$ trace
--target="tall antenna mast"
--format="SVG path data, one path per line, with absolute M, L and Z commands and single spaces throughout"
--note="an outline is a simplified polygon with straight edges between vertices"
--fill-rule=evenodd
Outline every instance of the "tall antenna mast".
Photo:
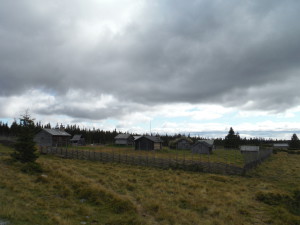
M 150 122 L 150 136 L 152 136 L 151 131 L 151 119 Z

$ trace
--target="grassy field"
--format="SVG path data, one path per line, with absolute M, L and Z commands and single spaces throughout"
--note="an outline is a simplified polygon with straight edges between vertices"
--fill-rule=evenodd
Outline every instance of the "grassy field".
M 213 151 L 213 154 L 209 155 L 205 154 L 194 154 L 189 150 L 182 150 L 170 149 L 169 147 L 165 147 L 161 150 L 151 151 L 138 151 L 131 147 L 114 146 L 114 145 L 107 146 L 85 146 L 71 147 L 71 149 L 76 149 L 95 152 L 108 152 L 117 154 L 121 154 L 145 156 L 160 158 L 169 158 L 181 160 L 185 159 L 188 160 L 195 160 L 209 162 L 220 162 L 240 166 L 244 166 L 244 160 L 239 150 L 230 150 L 218 149 Z
M 64 225 L 83 224 L 164 224 L 201 224 L 216 225 L 230 224 L 245 225 L 250 224 L 288 224 L 295 225 L 300 224 L 300 155 L 292 155 L 282 152 L 275 155 L 245 177 L 216 175 L 181 171 L 163 170 L 158 169 L 117 164 L 93 162 L 80 160 L 63 159 L 43 154 L 38 160 L 44 171 L 40 174 L 29 174 L 22 172 L 24 165 L 11 161 L 9 155 L 12 150 L 0 145 L 0 221 L 8 221 L 12 224 L 18 225 L 45 224 L 60 224 Z

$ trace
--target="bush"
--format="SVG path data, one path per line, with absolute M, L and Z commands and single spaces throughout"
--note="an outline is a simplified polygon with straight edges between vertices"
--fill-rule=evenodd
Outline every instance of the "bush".
M 256 198 L 257 200 L 265 203 L 266 204 L 274 206 L 280 205 L 282 206 L 292 213 L 296 215 L 300 215 L 300 189 L 299 191 L 298 189 L 293 192 L 292 196 L 284 194 L 282 194 L 271 192 L 263 193 L 265 192 L 259 192 L 256 194 Z
M 31 163 L 24 163 L 21 168 L 21 171 L 25 173 L 33 174 L 38 173 L 42 173 L 43 171 L 42 166 L 41 168 L 40 164 L 33 162 L 29 162 Z

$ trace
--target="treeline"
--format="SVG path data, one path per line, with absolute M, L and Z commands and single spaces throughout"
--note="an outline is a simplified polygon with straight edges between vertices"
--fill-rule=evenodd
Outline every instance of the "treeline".
M 116 131 L 116 129 L 112 131 L 106 131 L 98 129 L 83 129 L 76 125 L 67 125 L 64 129 L 66 130 L 65 131 L 73 136 L 76 134 L 80 134 L 85 138 L 85 142 L 88 144 L 110 144 L 114 143 L 114 139 L 117 135 L 121 133 L 121 132 Z
M 49 123 L 45 125 L 41 124 L 41 122 L 37 122 L 34 126 L 35 126 L 35 133 L 38 133 L 41 129 L 46 128 L 62 129 L 64 130 L 72 136 L 76 134 L 80 134 L 84 137 L 87 144 L 109 144 L 114 142 L 114 137 L 121 133 L 115 130 L 111 131 L 106 131 L 98 129 L 91 129 L 81 128 L 77 125 L 69 125 L 65 126 L 61 124 L 60 125 L 58 124 L 54 127 L 52 127 L 50 123 Z M 0 121 L 0 136 L 10 136 L 12 137 L 17 136 L 20 131 L 21 127 L 20 124 L 15 121 L 10 126 L 6 123 L 4 123 Z
M 53 128 L 50 123 L 43 125 L 40 121 L 35 124 L 35 132 L 37 133 L 43 128 L 52 128 L 63 129 L 67 132 L 73 136 L 76 134 L 80 134 L 84 137 L 87 144 L 110 144 L 114 143 L 114 138 L 122 132 L 116 130 L 110 131 L 106 131 L 98 129 L 91 129 L 81 128 L 77 125 L 66 125 L 58 124 Z M 229 148 L 233 148 L 237 147 L 241 145 L 270 145 L 274 143 L 281 142 L 287 142 L 287 140 L 283 140 L 258 138 L 241 138 L 238 133 L 235 133 L 231 127 L 227 135 L 223 138 L 216 138 L 214 142 L 215 146 L 224 146 Z M 163 141 L 163 146 L 168 146 L 171 141 L 184 136 L 192 140 L 194 143 L 198 140 L 208 139 L 207 138 L 198 136 L 194 136 L 179 134 L 169 135 L 171 134 L 151 134 L 155 136 L 159 136 Z M 20 124 L 15 120 L 10 126 L 6 123 L 0 122 L 0 136 L 16 136 L 20 130 Z M 148 135 L 146 134 L 138 134 L 134 133 L 131 135 Z
M 225 137 L 226 138 L 219 138 L 215 139 L 214 144 L 218 146 L 223 146 L 226 148 L 239 148 L 239 146 L 244 145 L 259 146 L 270 147 L 275 143 L 280 143 L 284 142 L 286 143 L 290 141 L 284 140 L 271 139 L 259 138 L 241 138 L 238 132 L 236 134 L 235 132 L 232 127 L 231 127 L 228 133 Z

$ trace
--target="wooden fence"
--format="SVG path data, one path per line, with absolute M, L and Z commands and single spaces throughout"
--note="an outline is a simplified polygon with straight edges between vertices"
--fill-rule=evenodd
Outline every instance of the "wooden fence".
M 256 167 L 257 166 L 272 155 L 273 151 L 272 149 L 262 149 L 257 152 L 242 152 L 242 154 L 244 158 L 244 163 L 245 161 L 244 167 L 245 171 L 247 171 L 251 169 Z
M 178 169 L 190 171 L 213 173 L 219 174 L 238 175 L 243 175 L 249 170 L 253 168 L 270 156 L 273 152 L 268 152 L 268 154 L 261 154 L 261 158 L 253 157 L 242 167 L 237 166 L 229 164 L 218 162 L 205 162 L 196 160 L 192 160 L 173 158 L 159 158 L 154 155 L 152 156 L 123 154 L 119 153 L 87 151 L 85 150 L 75 150 L 63 148 L 44 147 L 40 147 L 41 154 L 48 154 L 57 155 L 64 158 L 87 160 L 95 161 L 120 163 L 134 165 L 142 166 L 153 167 L 164 169 Z

